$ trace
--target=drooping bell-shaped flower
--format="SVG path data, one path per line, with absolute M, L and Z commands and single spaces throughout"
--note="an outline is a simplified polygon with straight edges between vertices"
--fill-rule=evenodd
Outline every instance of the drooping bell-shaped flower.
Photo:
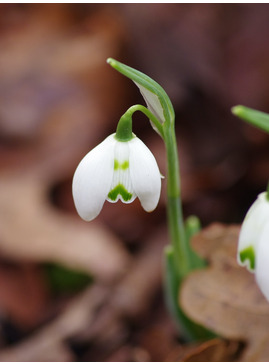
M 101 143 L 88 153 L 79 164 L 74 174 L 72 187 L 74 200 L 77 211 L 81 218 L 87 221 L 94 219 L 100 212 L 105 201 L 116 202 L 120 199 L 124 203 L 132 203 L 136 197 L 138 197 L 144 209 L 149 212 L 155 209 L 159 201 L 161 186 L 161 175 L 156 161 L 152 153 L 140 139 L 133 134 L 126 141 L 117 139 L 116 133 L 109 136 Z
M 269 301 L 269 205 L 268 192 L 264 192 L 259 195 L 257 199 L 250 208 L 243 222 L 239 237 L 238 254 L 237 258 L 240 265 L 246 266 L 248 270 L 255 273 L 256 280 L 261 290 L 267 299 Z

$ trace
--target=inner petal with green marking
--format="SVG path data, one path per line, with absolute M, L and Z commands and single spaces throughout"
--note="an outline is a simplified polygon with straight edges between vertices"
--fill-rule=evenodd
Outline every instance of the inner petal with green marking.
M 240 252 L 240 261 L 243 263 L 247 261 L 248 259 L 249 263 L 249 268 L 254 271 L 255 269 L 255 252 L 253 246 L 249 246 Z
M 121 163 L 116 159 L 114 161 L 114 169 L 115 171 L 119 169 L 125 170 L 129 168 L 129 162 L 130 161 L 126 160 L 125 161 Z
M 115 188 L 110 191 L 108 195 L 108 198 L 113 201 L 116 201 L 118 196 L 120 195 L 125 202 L 130 201 L 132 197 L 132 193 L 129 193 L 122 184 L 118 184 Z
M 130 175 L 129 154 L 129 147 L 128 142 L 118 142 L 115 147 L 114 162 L 114 168 L 113 177 L 111 185 L 110 190 L 107 196 L 107 200 L 111 202 L 116 202 L 120 199 L 124 203 L 130 203 L 137 197 L 133 189 L 132 183 Z

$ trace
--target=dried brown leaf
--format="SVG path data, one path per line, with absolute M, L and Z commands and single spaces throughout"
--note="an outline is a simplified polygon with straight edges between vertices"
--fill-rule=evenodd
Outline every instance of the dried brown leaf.
M 0 183 L 0 223 L 1 235 L 0 248 L 2 254 L 14 259 L 22 259 L 34 261 L 53 261 L 94 274 L 98 278 L 108 280 L 114 279 L 124 271 L 129 257 L 118 239 L 98 222 L 87 224 L 76 217 L 64 213 L 50 203 L 49 196 L 52 188 L 63 181 L 70 181 L 77 165 L 81 159 L 103 136 L 105 126 L 111 121 L 108 115 L 114 115 L 117 96 L 123 95 L 122 81 L 114 82 L 116 75 L 106 64 L 107 52 L 112 56 L 116 56 L 125 37 L 122 24 L 118 19 L 116 10 L 107 10 L 107 7 L 93 7 L 85 12 L 78 6 L 76 11 L 82 11 L 80 15 L 68 4 L 49 4 L 40 6 L 2 7 L 0 21 L 5 19 L 5 31 L 1 33 L 0 46 L 1 79 L 0 92 L 0 132 L 5 143 L 1 143 L 0 164 L 2 177 Z M 67 198 L 72 201 L 70 184 Z M 19 140 L 24 143 L 8 144 Z M 99 105 L 106 105 L 105 109 Z
M 161 226 L 148 241 L 149 245 L 145 244 L 145 248 L 139 253 L 129 266 L 125 276 L 114 287 L 104 286 L 98 283 L 94 284 L 72 299 L 61 313 L 51 322 L 43 326 L 32 335 L 15 345 L 8 348 L 3 348 L 0 353 L 0 361 L 56 361 L 63 349 L 63 361 L 67 357 L 68 350 L 67 341 L 87 343 L 89 347 L 89 357 L 93 359 L 96 351 L 97 361 L 100 357 L 105 360 L 111 355 L 128 357 L 128 360 L 149 360 L 149 353 L 142 347 L 132 346 L 127 343 L 130 333 L 126 318 L 138 320 L 140 316 L 147 315 L 153 300 L 160 288 L 161 282 L 161 252 L 167 238 L 165 232 Z M 161 333 L 163 325 L 158 328 Z
M 167 233 L 164 227 L 160 226 L 145 242 L 144 246 L 140 253 L 136 257 L 129 266 L 129 273 L 122 279 L 121 284 L 117 286 L 115 295 L 111 303 L 121 312 L 128 317 L 136 318 L 140 315 L 146 312 L 152 300 L 162 283 L 162 255 L 164 247 L 167 242 Z
M 41 180 L 29 176 L 14 175 L 1 178 L 0 185 L 0 229 L 1 233 L 0 248 L 2 255 L 15 259 L 39 262 L 51 261 L 65 265 L 72 269 L 76 269 L 93 274 L 96 278 L 109 281 L 113 280 L 125 271 L 129 258 L 119 240 L 102 226 L 95 222 L 88 224 L 73 216 L 56 210 L 49 202 L 46 189 Z
M 269 305 L 257 286 L 254 276 L 245 269 L 237 265 L 236 258 L 236 253 L 239 229 L 239 226 L 226 226 L 218 224 L 214 224 L 200 233 L 194 238 L 193 243 L 195 250 L 209 261 L 209 267 L 204 270 L 193 272 L 185 281 L 182 287 L 180 298 L 181 305 L 188 316 L 227 339 L 240 340 L 247 343 L 246 349 L 243 353 L 241 360 L 246 361 L 263 361 L 268 360 L 269 354 L 268 340 L 269 310 Z
M 239 346 L 239 342 L 228 341 L 220 338 L 216 338 L 202 343 L 193 344 L 188 346 L 183 346 L 175 348 L 168 356 L 165 361 L 170 362 L 207 362 L 211 362 L 234 361 L 235 355 L 237 353 Z
M 27 338 L 16 345 L 2 349 L 0 353 L 0 361 L 14 361 L 25 362 L 32 361 L 36 362 L 41 361 L 75 361 L 74 354 L 72 354 L 65 341 L 81 330 L 82 327 L 89 326 L 94 319 L 96 311 L 101 303 L 107 298 L 108 290 L 105 289 L 99 286 L 95 286 L 94 288 L 89 288 L 73 299 L 63 311 L 56 319 L 39 330 L 33 335 Z

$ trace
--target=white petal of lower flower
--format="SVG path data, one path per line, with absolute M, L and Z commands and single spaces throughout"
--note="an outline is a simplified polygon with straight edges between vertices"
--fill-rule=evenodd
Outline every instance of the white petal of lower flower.
M 152 153 L 140 139 L 136 137 L 129 142 L 130 151 L 130 155 L 129 159 L 130 163 L 130 172 L 133 188 L 140 201 L 142 206 L 145 210 L 149 212 L 154 210 L 158 203 L 160 195 L 161 187 L 161 175 L 156 161 Z
M 247 267 L 250 271 L 253 271 L 255 267 L 255 253 L 257 249 L 257 245 L 260 240 L 261 233 L 266 222 L 269 221 L 269 202 L 266 197 L 266 192 L 260 194 L 256 200 L 250 208 L 243 222 L 239 237 L 238 254 L 238 262 L 239 264 Z
M 262 292 L 265 296 L 269 302 L 269 219 L 267 223 L 264 227 L 261 233 L 260 239 L 257 250 L 256 255 L 256 270 L 255 272 L 256 280 Z
M 77 211 L 81 218 L 87 221 L 91 221 L 93 219 L 100 213 L 110 188 L 113 176 L 114 156 L 114 149 L 116 142 L 113 134 L 108 137 L 101 143 L 88 153 L 82 160 L 78 166 L 74 174 L 72 187 L 74 200 Z

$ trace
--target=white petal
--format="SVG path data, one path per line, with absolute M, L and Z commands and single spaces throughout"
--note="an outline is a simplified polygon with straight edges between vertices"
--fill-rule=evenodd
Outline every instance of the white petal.
M 248 249 L 252 249 L 256 252 L 258 243 L 264 226 L 269 219 L 269 202 L 266 197 L 266 192 L 260 194 L 256 200 L 250 208 L 243 222 L 239 237 L 238 254 L 238 263 L 241 265 L 246 266 L 250 271 L 254 271 L 251 269 L 249 259 L 244 260 L 240 259 L 240 253 L 241 255 Z
M 156 161 L 152 153 L 146 146 L 139 138 L 136 137 L 129 142 L 130 150 L 130 155 L 129 159 L 130 163 L 130 173 L 133 186 L 134 190 L 140 201 L 144 209 L 149 212 L 155 209 L 158 203 L 160 195 L 161 187 L 161 175 Z
M 163 110 L 163 108 L 159 100 L 158 96 L 147 89 L 141 85 L 135 82 L 135 83 L 140 90 L 141 93 L 143 97 L 144 98 L 148 108 L 157 118 L 161 123 L 164 123 L 165 121 Z
M 114 149 L 116 142 L 113 134 L 108 137 L 100 144 L 88 153 L 82 160 L 78 166 L 74 174 L 72 187 L 74 200 L 77 211 L 81 218 L 87 221 L 91 221 L 93 219 L 100 213 L 110 188 L 113 175 L 114 161 Z
M 114 170 L 112 182 L 108 194 L 107 201 L 114 203 L 120 199 L 122 202 L 127 204 L 133 202 L 136 197 L 137 197 L 134 191 L 130 175 L 129 156 L 129 142 L 121 142 L 117 141 L 115 146 L 114 153 Z
M 267 223 L 263 229 L 260 237 L 260 241 L 258 245 L 256 257 L 256 270 L 255 272 L 256 280 L 261 290 L 269 302 L 269 221 L 268 219 Z

